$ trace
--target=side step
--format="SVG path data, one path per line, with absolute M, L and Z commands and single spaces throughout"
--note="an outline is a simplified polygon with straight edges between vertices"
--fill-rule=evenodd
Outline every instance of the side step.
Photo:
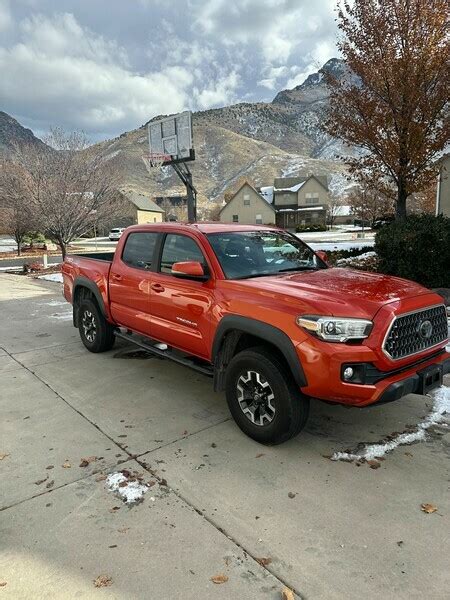
M 162 350 L 151 344 L 138 339 L 133 334 L 125 333 L 117 330 L 113 333 L 117 337 L 132 343 L 157 356 L 166 359 L 168 359 L 174 362 L 190 368 L 205 375 L 212 377 L 214 373 L 213 366 L 203 365 L 198 364 L 192 359 L 177 355 L 174 351 L 169 348 L 165 350 Z

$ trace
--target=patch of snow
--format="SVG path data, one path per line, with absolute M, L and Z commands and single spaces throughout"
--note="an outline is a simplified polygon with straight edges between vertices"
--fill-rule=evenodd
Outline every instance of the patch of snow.
M 339 266 L 351 265 L 356 263 L 357 264 L 360 260 L 364 260 L 368 258 L 375 257 L 377 253 L 373 251 L 369 251 L 359 255 L 351 257 L 339 259 L 336 264 Z
M 46 306 L 53 306 L 51 307 L 58 306 L 65 306 L 67 305 L 67 301 L 51 300 L 53 301 L 42 303 L 39 305 Z
M 54 273 L 52 274 L 41 275 L 37 278 L 40 279 L 47 281 L 51 281 L 54 282 L 63 283 L 63 278 L 62 273 Z
M 298 190 L 307 182 L 305 181 L 288 188 L 273 188 L 274 192 L 298 192 Z
M 341 206 L 336 206 L 334 211 L 334 215 L 337 217 L 351 216 L 352 212 L 352 207 L 347 205 L 343 205 Z
M 319 242 L 309 243 L 308 240 L 302 238 L 302 236 L 298 236 L 304 241 L 314 250 L 334 251 L 343 250 L 350 250 L 356 248 L 360 249 L 373 247 L 374 243 L 374 240 L 357 241 L 353 241 L 333 243 L 326 243 L 328 242 L 321 243 Z
M 417 424 L 415 430 L 399 434 L 389 441 L 366 445 L 362 450 L 354 453 L 340 452 L 336 452 L 331 456 L 331 460 L 336 461 L 371 460 L 382 457 L 386 454 L 391 452 L 399 446 L 408 444 L 425 439 L 427 430 L 434 425 L 441 423 L 450 424 L 450 387 L 445 386 L 441 386 L 437 391 L 433 392 L 433 406 L 431 411 L 424 420 Z
M 265 186 L 260 188 L 260 195 L 270 204 L 274 203 L 273 202 L 273 197 L 274 187 L 272 186 Z
M 62 313 L 56 313 L 52 315 L 50 315 L 50 319 L 51 318 L 59 320 L 72 320 L 73 316 L 72 309 L 70 312 Z
M 109 475 L 106 480 L 106 484 L 110 491 L 117 493 L 126 504 L 135 504 L 141 502 L 148 489 L 148 486 L 136 480 L 131 482 L 122 472 L 117 472 Z

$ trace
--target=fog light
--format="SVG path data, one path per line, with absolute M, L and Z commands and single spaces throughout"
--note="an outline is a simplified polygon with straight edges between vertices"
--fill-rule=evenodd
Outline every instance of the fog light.
M 344 380 L 351 380 L 354 374 L 354 372 L 353 368 L 349 367 L 346 367 L 343 372 L 343 376 Z

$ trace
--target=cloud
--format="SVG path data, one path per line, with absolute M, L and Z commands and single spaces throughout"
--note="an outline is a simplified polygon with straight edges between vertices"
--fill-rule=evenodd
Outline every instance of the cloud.
M 13 21 L 10 9 L 10 5 L 9 0 L 0 0 L 0 32 L 8 30 L 13 24 Z
M 235 98 L 235 92 L 239 82 L 239 77 L 237 72 L 233 70 L 225 76 L 214 82 L 207 88 L 200 90 L 194 90 L 194 95 L 200 108 L 204 109 L 215 106 L 222 106 L 231 103 Z
M 13 106 L 15 114 L 28 115 L 31 121 L 63 124 L 68 127 L 85 129 L 93 133 L 112 133 L 121 128 L 129 127 L 130 123 L 139 124 L 155 114 L 181 111 L 188 103 L 188 89 L 192 82 L 192 75 L 185 69 L 174 66 L 143 74 L 135 73 L 128 68 L 126 52 L 114 43 L 83 29 L 71 14 L 63 14 L 50 18 L 39 16 L 28 19 L 21 24 L 23 39 L 8 49 L 0 48 L 0 68 L 3 82 L 0 88 L 0 101 L 2 105 Z

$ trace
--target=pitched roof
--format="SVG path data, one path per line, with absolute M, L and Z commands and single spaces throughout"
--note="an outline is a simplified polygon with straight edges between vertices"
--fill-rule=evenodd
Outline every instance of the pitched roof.
M 230 200 L 223 206 L 222 207 L 219 213 L 220 214 L 225 208 L 231 204 L 237 195 L 241 190 L 244 186 L 246 186 L 250 187 L 261 200 L 267 204 L 273 210 L 274 210 L 273 206 L 268 202 L 267 201 L 265 197 L 255 189 L 256 188 L 246 181 L 238 188 L 238 189 L 234 194 Z
M 123 195 L 135 205 L 138 210 L 149 211 L 153 212 L 164 213 L 165 211 L 156 204 L 150 197 L 130 191 L 131 192 L 123 192 Z
M 274 185 L 275 191 L 283 190 L 294 191 L 298 191 L 299 187 L 297 190 L 291 190 L 290 188 L 299 186 L 307 181 L 311 178 L 315 179 L 323 186 L 326 191 L 328 191 L 328 183 L 327 176 L 321 175 L 302 175 L 304 176 L 275 178 Z

